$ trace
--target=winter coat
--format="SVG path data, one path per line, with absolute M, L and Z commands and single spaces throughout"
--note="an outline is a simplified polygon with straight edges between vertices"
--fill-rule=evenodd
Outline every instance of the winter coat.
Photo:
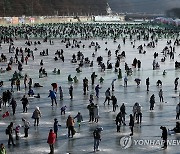
M 30 122 L 26 120 L 24 122 L 23 120 L 24 126 L 24 128 L 29 129 L 30 125 Z
M 8 127 L 9 135 L 12 135 L 13 133 L 13 126 L 9 125 Z
M 94 112 L 94 104 L 92 103 L 88 105 L 87 108 L 91 114 L 92 113 Z
M 130 119 L 129 126 L 134 127 L 134 117 L 130 117 Z
M 176 113 L 180 113 L 180 105 L 178 104 L 177 103 L 176 109 Z
M 27 98 L 25 97 L 24 96 L 21 100 L 23 105 L 25 106 L 29 104 L 27 103 L 29 103 Z
M 163 127 L 162 130 L 162 138 L 163 140 L 167 140 L 167 131 L 166 127 Z
M 110 91 L 108 90 L 106 90 L 105 95 L 106 97 L 110 97 Z
M 116 125 L 121 125 L 122 119 L 122 113 L 120 111 L 116 117 L 116 121 L 115 119 L 116 122 Z
M 140 113 L 141 113 L 141 106 L 139 104 L 137 107 L 137 114 Z
M 17 104 L 15 100 L 13 99 L 12 99 L 10 104 L 12 105 L 12 108 L 16 108 L 17 106 Z
M 123 104 L 120 108 L 120 110 L 122 114 L 126 114 L 125 110 L 126 110 L 125 106 Z
M 111 97 L 111 98 L 113 106 L 117 105 L 117 98 L 114 96 Z
M 146 85 L 150 85 L 149 78 L 147 78 L 146 81 Z
M 60 126 L 57 120 L 54 122 L 54 132 L 57 132 L 59 128 L 58 127 Z
M 68 117 L 67 122 L 66 120 L 66 125 L 67 127 L 74 126 L 74 121 L 72 117 Z
M 56 140 L 56 134 L 54 132 L 50 132 L 48 138 L 47 143 L 50 144 L 54 144 Z
M 74 118 L 74 119 L 77 118 L 77 122 L 79 122 L 83 121 L 83 118 L 81 114 L 77 114 Z
M 99 118 L 99 106 L 95 106 L 94 109 L 94 118 Z
M 50 91 L 49 96 L 47 96 L 52 98 L 50 99 L 56 99 L 56 93 L 54 91 Z
M 33 116 L 31 116 L 35 119 L 37 119 L 41 117 L 41 113 L 40 110 L 35 109 L 34 113 L 33 111 Z

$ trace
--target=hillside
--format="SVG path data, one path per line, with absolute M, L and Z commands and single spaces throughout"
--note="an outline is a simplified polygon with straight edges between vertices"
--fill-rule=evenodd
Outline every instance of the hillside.
M 21 15 L 30 16 L 45 16 L 64 15 L 92 15 L 106 14 L 106 4 L 107 0 L 0 0 L 0 10 L 0 16 L 23 16 Z

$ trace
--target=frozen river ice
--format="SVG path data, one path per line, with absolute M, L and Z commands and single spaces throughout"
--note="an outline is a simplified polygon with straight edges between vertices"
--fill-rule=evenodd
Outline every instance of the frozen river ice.
M 146 54 L 139 54 L 137 48 L 141 44 L 146 44 L 149 42 L 141 40 L 136 42 L 136 48 L 132 47 L 130 40 L 127 40 L 124 46 L 122 39 L 118 39 L 116 43 L 109 39 L 100 40 L 100 39 L 81 40 L 86 48 L 65 48 L 65 44 L 59 39 L 54 39 L 54 45 L 50 45 L 49 42 L 45 43 L 41 40 L 42 44 L 37 46 L 38 50 L 34 52 L 35 60 L 29 59 L 27 65 L 23 65 L 22 75 L 26 73 L 33 79 L 33 83 L 38 82 L 44 87 L 40 88 L 33 88 L 36 93 L 40 93 L 41 99 L 33 98 L 28 98 L 30 102 L 27 114 L 22 112 L 22 105 L 20 99 L 27 91 L 24 90 L 23 80 L 21 80 L 21 91 L 17 92 L 15 88 L 13 95 L 18 104 L 16 113 L 13 117 L 11 107 L 2 107 L 0 122 L 0 142 L 4 143 L 7 150 L 7 154 L 41 154 L 49 153 L 49 147 L 47 143 L 48 130 L 53 127 L 54 118 L 57 118 L 62 127 L 60 127 L 58 138 L 55 144 L 55 153 L 60 154 L 70 153 L 75 154 L 80 154 L 93 153 L 93 138 L 92 131 L 98 126 L 103 127 L 102 140 L 100 143 L 100 151 L 96 153 L 108 154 L 125 153 L 140 154 L 149 153 L 178 154 L 180 149 L 180 145 L 168 146 L 167 150 L 162 150 L 160 145 L 133 145 L 126 149 L 122 149 L 120 142 L 121 137 L 130 135 L 130 130 L 128 125 L 129 121 L 129 116 L 132 112 L 132 108 L 135 102 L 139 102 L 142 107 L 143 118 L 141 126 L 135 123 L 133 139 L 138 140 L 161 140 L 161 130 L 159 129 L 161 125 L 165 126 L 170 129 L 174 127 L 176 122 L 176 106 L 179 101 L 179 90 L 174 91 L 174 79 L 179 76 L 180 70 L 175 70 L 174 61 L 180 61 L 180 46 L 175 46 L 175 59 L 171 61 L 168 56 L 165 62 L 161 62 L 162 55 L 161 51 L 166 45 L 167 39 L 158 39 L 158 45 L 154 48 L 149 48 L 145 47 Z M 114 53 L 117 48 L 118 44 L 121 44 L 121 51 L 126 51 L 126 58 L 121 62 L 120 66 L 123 77 L 125 76 L 124 61 L 131 67 L 132 62 L 135 57 L 141 61 L 142 66 L 140 70 L 133 68 L 133 74 L 128 77 L 128 87 L 124 87 L 123 79 L 115 81 L 115 88 L 114 95 L 117 97 L 119 106 L 123 103 L 125 103 L 127 115 L 126 116 L 126 126 L 122 126 L 120 134 L 116 132 L 115 117 L 119 111 L 119 107 L 116 112 L 112 112 L 112 105 L 103 105 L 106 89 L 111 86 L 112 80 L 116 78 L 118 74 L 114 72 L 114 69 L 101 72 L 96 61 L 97 56 L 102 56 L 105 63 L 109 59 L 114 67 L 115 61 L 115 55 Z M 99 83 L 98 79 L 102 76 L 105 82 L 101 85 L 99 100 L 94 96 L 94 102 L 100 106 L 100 116 L 99 123 L 88 123 L 89 117 L 87 107 L 89 103 L 89 95 L 95 92 L 91 85 L 90 75 L 95 71 L 98 76 L 95 80 L 95 86 Z M 20 129 L 21 137 L 19 141 L 16 141 L 16 147 L 6 145 L 9 137 L 5 135 L 5 129 L 10 122 L 14 122 L 15 125 L 22 124 L 21 118 L 23 117 L 30 121 L 31 125 L 28 138 L 24 138 L 23 128 Z M 75 116 L 79 110 L 82 113 L 84 121 L 79 129 L 76 122 L 75 126 L 77 132 L 74 137 L 69 139 L 67 136 L 66 120 L 69 115 Z M 77 64 L 71 64 L 72 53 L 82 52 L 84 56 L 95 62 L 93 67 L 83 66 L 81 73 L 76 73 Z M 53 82 L 57 82 L 58 86 L 62 86 L 64 93 L 64 100 L 60 101 L 58 92 L 58 103 L 57 107 L 51 107 L 51 102 L 48 93 Z M 13 70 L 0 74 L 0 80 L 4 81 L 4 85 L 0 90 L 0 95 L 5 90 L 10 89 L 10 84 L 9 80 L 17 67 L 17 65 L 13 63 Z M 31 117 L 36 106 L 39 106 L 42 113 L 39 127 L 34 127 Z M 73 78 L 76 75 L 79 81 L 77 84 L 73 83 L 74 89 L 74 99 L 70 100 L 68 89 L 70 85 L 67 78 L 70 73 Z M 156 81 L 160 79 L 163 82 L 164 102 L 160 104 L 158 93 L 160 88 L 156 86 Z M 40 59 L 44 61 L 44 67 L 48 73 L 48 77 L 39 78 Z M 64 50 L 65 63 L 60 60 L 54 61 L 55 52 L 60 49 Z M 155 51 L 160 54 L 156 59 L 160 65 L 160 69 L 152 70 L 153 55 Z M 89 80 L 89 90 L 87 95 L 83 95 L 83 87 L 82 80 L 86 76 Z M 94 58 L 91 56 L 95 49 L 88 47 L 91 41 L 98 42 L 101 47 L 95 54 Z M 154 93 L 156 102 L 154 111 L 149 111 L 149 98 Z M 4 52 L 8 59 L 14 54 L 8 52 L 9 44 L 3 44 L 0 53 Z M 14 43 L 15 47 L 27 47 L 24 40 L 17 39 Z M 150 77 L 150 91 L 146 92 L 145 78 Z M 44 57 L 40 56 L 40 51 L 49 48 L 49 56 Z M 63 105 L 67 105 L 67 111 L 65 115 L 60 115 L 60 109 Z M 60 75 L 54 75 L 52 72 L 54 68 L 58 68 L 62 71 Z M 180 138 L 178 135 L 172 135 L 167 137 L 170 139 L 179 140 Z M 134 78 L 140 78 L 141 82 L 140 87 L 137 87 Z M 12 115 L 3 119 L 1 115 L 7 111 Z M 108 58 L 106 49 L 111 50 L 112 54 L 111 58 Z M 0 62 L 0 65 L 4 70 L 8 64 Z M 162 74 L 164 69 L 168 72 L 164 77 Z M 28 48 L 34 50 L 34 44 Z

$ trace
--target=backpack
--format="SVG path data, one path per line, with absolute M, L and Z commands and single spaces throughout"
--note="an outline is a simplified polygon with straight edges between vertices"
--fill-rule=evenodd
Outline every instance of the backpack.
M 9 135 L 9 128 L 7 127 L 5 131 L 6 135 Z

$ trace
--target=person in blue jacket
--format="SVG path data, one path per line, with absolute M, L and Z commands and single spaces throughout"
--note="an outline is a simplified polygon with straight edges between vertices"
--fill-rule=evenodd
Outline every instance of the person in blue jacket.
M 59 129 L 60 126 L 61 128 L 61 126 L 58 121 L 56 117 L 54 120 L 54 132 L 56 135 L 56 139 L 57 137 L 57 133 Z
M 52 106 L 51 104 L 52 107 L 54 105 L 54 101 L 57 106 L 56 96 L 56 92 L 51 90 L 49 90 L 49 96 L 47 97 L 50 97 L 52 102 Z

